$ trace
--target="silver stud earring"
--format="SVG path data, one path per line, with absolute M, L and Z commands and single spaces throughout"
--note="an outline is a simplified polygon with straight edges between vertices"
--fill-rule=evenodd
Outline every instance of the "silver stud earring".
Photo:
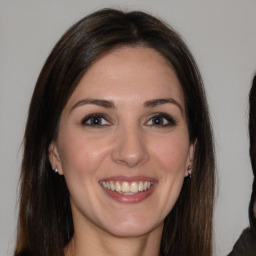
M 187 171 L 190 178 L 191 178 L 192 174 L 192 167 L 190 166 L 188 166 L 188 170 Z
M 55 175 L 56 174 L 58 173 L 58 169 L 56 168 L 54 171 Z

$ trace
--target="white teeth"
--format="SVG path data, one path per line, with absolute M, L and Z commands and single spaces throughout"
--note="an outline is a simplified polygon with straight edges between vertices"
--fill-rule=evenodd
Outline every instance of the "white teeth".
M 115 189 L 117 192 L 121 192 L 121 190 L 122 190 L 119 182 L 116 182 Z
M 143 191 L 144 189 L 143 182 L 141 180 L 138 185 L 138 189 L 139 191 Z
M 148 186 L 148 185 L 147 181 L 145 181 L 143 186 L 144 188 L 144 190 L 146 190 Z
M 131 194 L 135 194 L 139 192 L 145 191 L 149 189 L 153 186 L 153 182 L 146 181 L 142 181 L 136 182 L 135 181 L 130 183 L 126 181 L 102 181 L 101 183 L 103 187 L 108 189 L 114 191 L 121 193 L 127 194 L 127 193 Z
M 127 193 L 130 192 L 129 183 L 127 182 L 123 182 L 122 185 L 122 191 L 123 193 Z
M 115 186 L 113 182 L 114 181 L 110 181 L 110 187 L 113 192 L 115 190 Z
M 132 182 L 130 188 L 130 192 L 137 193 L 138 191 L 138 187 L 137 182 Z

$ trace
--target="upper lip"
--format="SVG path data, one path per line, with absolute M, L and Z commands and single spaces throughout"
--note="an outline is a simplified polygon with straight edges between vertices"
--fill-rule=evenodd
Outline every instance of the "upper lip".
M 129 182 L 142 181 L 147 181 L 154 182 L 158 181 L 154 178 L 146 176 L 124 176 L 120 175 L 122 176 L 113 176 L 104 178 L 99 181 L 99 182 L 106 181 L 125 181 Z

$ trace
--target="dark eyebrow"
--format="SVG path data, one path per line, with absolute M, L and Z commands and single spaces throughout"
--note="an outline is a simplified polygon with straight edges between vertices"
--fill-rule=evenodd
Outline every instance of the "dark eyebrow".
M 91 99 L 87 98 L 89 99 L 84 99 L 79 101 L 71 108 L 70 112 L 75 108 L 80 106 L 90 104 L 100 106 L 106 108 L 115 108 L 115 106 L 113 102 L 111 101 L 104 100 L 100 99 Z
M 163 98 L 161 99 L 155 99 L 147 101 L 144 104 L 144 106 L 148 108 L 152 108 L 157 106 L 169 103 L 172 104 L 176 105 L 180 110 L 183 115 L 183 109 L 181 105 L 182 104 L 180 104 L 175 100 L 171 98 Z

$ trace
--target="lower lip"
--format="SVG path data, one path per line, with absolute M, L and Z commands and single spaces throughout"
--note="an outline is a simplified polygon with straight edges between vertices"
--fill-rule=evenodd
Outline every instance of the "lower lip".
M 149 189 L 145 191 L 139 192 L 136 194 L 131 195 L 127 195 L 121 194 L 115 191 L 110 190 L 106 188 L 102 187 L 103 189 L 107 194 L 109 196 L 113 199 L 121 203 L 139 203 L 143 201 L 149 197 L 153 192 L 155 188 L 156 184 L 152 184 L 154 185 Z

